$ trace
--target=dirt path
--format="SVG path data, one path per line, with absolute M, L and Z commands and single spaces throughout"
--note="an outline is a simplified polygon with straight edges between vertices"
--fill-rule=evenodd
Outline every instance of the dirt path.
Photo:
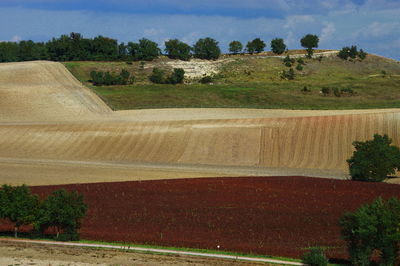
M 226 255 L 192 252 L 145 248 L 125 247 L 91 244 L 70 243 L 64 242 L 38 241 L 21 240 L 17 241 L 0 239 L 0 259 L 0 265 L 65 265 L 66 262 L 69 265 L 179 265 L 271 265 L 267 263 L 273 263 L 276 265 L 302 265 L 301 263 L 287 262 L 278 260 L 246 257 L 239 257 Z M 51 253 L 51 259 L 48 258 Z

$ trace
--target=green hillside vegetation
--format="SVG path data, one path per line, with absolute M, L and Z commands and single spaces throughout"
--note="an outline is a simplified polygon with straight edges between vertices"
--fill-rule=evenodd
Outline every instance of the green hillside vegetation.
M 400 62 L 372 55 L 368 55 L 365 60 L 357 59 L 344 60 L 336 56 L 320 58 L 296 60 L 292 65 L 294 73 L 294 80 L 289 80 L 283 73 L 289 73 L 290 67 L 285 66 L 282 58 L 264 57 L 257 54 L 253 56 L 249 55 L 238 55 L 222 56 L 219 74 L 208 77 L 205 85 L 199 82 L 200 78 L 192 79 L 185 77 L 185 83 L 173 85 L 167 84 L 154 84 L 148 79 L 155 67 L 162 69 L 168 74 L 174 71 L 165 62 L 180 62 L 164 57 L 148 62 L 65 62 L 66 66 L 76 78 L 92 89 L 110 105 L 114 110 L 131 109 L 194 107 L 267 108 L 302 109 L 351 109 L 374 108 L 400 108 Z M 125 68 L 135 79 L 134 84 L 109 86 L 93 86 L 90 75 L 91 71 L 101 71 L 113 73 L 120 73 Z

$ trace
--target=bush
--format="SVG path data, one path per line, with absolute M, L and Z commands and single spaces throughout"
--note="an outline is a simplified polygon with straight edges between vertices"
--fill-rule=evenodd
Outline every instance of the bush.
M 158 84 L 162 84 L 166 83 L 165 80 L 164 75 L 164 71 L 158 68 L 153 68 L 152 74 L 149 76 L 149 80 L 154 83 Z
M 354 45 L 350 47 L 344 47 L 339 51 L 338 56 L 340 58 L 344 60 L 347 60 L 348 58 L 355 59 L 358 57 L 359 59 L 364 60 L 366 57 L 367 55 L 368 54 L 361 49 L 360 50 L 360 51 L 357 50 L 357 46 L 354 46 Z
M 213 82 L 213 78 L 210 76 L 205 76 L 203 77 L 198 81 L 203 84 L 208 84 Z
M 373 140 L 368 140 L 364 142 L 358 141 L 352 142 L 355 149 L 351 158 L 347 160 L 349 167 L 349 169 L 352 180 L 361 181 L 380 182 L 386 179 L 389 175 L 394 174 L 400 169 L 400 150 L 398 147 L 391 145 L 392 141 L 386 134 L 382 136 L 378 134 L 374 134 Z
M 291 68 L 287 71 L 284 70 L 281 75 L 282 80 L 283 79 L 292 80 L 295 78 L 295 73 L 293 69 L 294 68 Z
M 301 71 L 303 70 L 303 66 L 300 64 L 299 63 L 296 67 L 296 70 Z
M 303 59 L 302 58 L 298 58 L 297 61 L 298 64 L 305 65 L 305 63 Z
M 158 68 L 153 68 L 153 71 L 149 78 L 150 81 L 157 84 L 175 84 L 182 83 L 184 79 L 184 75 L 185 73 L 184 69 L 180 68 L 174 69 L 172 74 L 170 76 L 166 77 L 165 76 L 165 72 L 162 70 Z
M 328 265 L 328 260 L 323 251 L 322 248 L 318 247 L 317 247 L 310 248 L 310 251 L 302 255 L 302 263 L 307 265 L 314 266 L 324 266 Z
M 346 93 L 352 95 L 356 92 L 352 91 L 354 90 L 350 88 L 344 88 L 340 89 L 341 94 L 342 93 Z
M 330 94 L 330 90 L 331 92 L 330 88 L 326 87 L 323 87 L 321 90 L 321 91 L 325 96 Z
M 105 72 L 106 73 L 99 71 L 100 72 L 93 71 L 92 70 L 90 74 L 93 85 L 97 86 L 106 85 L 125 85 L 130 84 L 134 82 L 134 76 L 131 76 L 129 72 L 127 70 L 123 69 L 120 73 L 119 75 L 113 74 L 115 73 Z
M 175 84 L 182 83 L 184 79 L 184 75 L 185 73 L 184 69 L 180 68 L 175 68 L 173 72 L 167 79 L 167 83 L 170 84 Z
M 287 67 L 293 67 L 291 66 L 295 63 L 295 59 L 289 57 L 291 56 L 287 55 L 283 60 L 284 65 Z
M 376 253 L 380 254 L 379 265 L 395 265 L 396 259 L 398 259 L 400 238 L 399 223 L 400 225 L 400 201 L 396 198 L 392 198 L 385 202 L 381 198 L 377 198 L 371 205 L 367 204 L 362 206 L 354 212 L 346 213 L 340 218 L 339 224 L 341 228 L 341 236 L 347 243 L 347 247 L 352 265 L 371 265 L 370 259 L 372 254 Z
M 336 97 L 341 97 L 341 93 L 339 89 L 335 87 L 334 89 L 333 87 L 333 92 Z
M 304 92 L 311 92 L 311 89 L 306 86 L 304 86 L 301 91 Z

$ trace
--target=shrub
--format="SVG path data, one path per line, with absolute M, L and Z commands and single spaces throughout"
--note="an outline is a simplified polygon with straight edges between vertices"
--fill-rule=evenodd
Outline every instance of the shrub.
M 341 97 L 341 94 L 339 89 L 335 87 L 334 89 L 333 87 L 333 92 L 336 97 Z
M 351 95 L 355 94 L 354 93 L 353 89 L 349 88 L 344 88 L 340 89 L 341 94 L 342 93 L 346 93 Z
M 352 142 L 355 149 L 351 158 L 347 160 L 349 167 L 349 169 L 352 180 L 361 181 L 380 182 L 386 179 L 388 175 L 395 174 L 396 170 L 400 170 L 400 150 L 397 146 L 391 145 L 392 141 L 386 134 L 382 136 L 378 134 L 374 134 L 373 140 L 368 140 L 364 142 L 358 141 Z
M 122 69 L 119 75 L 113 74 L 115 73 L 105 72 L 106 73 L 99 71 L 100 72 L 92 71 L 91 71 L 90 75 L 92 81 L 95 86 L 108 85 L 125 85 L 130 84 L 134 82 L 134 76 L 131 76 L 129 72 L 127 71 L 128 70 Z
M 202 77 L 199 81 L 200 83 L 205 84 L 212 83 L 213 81 L 213 80 L 212 76 L 206 76 Z
M 167 79 L 167 83 L 171 84 L 175 84 L 182 83 L 184 79 L 184 75 L 185 73 L 184 69 L 180 68 L 175 68 L 173 72 Z
M 294 68 L 291 68 L 287 71 L 284 70 L 281 75 L 282 80 L 283 79 L 292 80 L 295 78 L 295 73 L 293 69 Z
M 297 61 L 298 64 L 305 65 L 305 63 L 303 59 L 302 58 L 298 58 Z
M 149 80 L 154 83 L 158 84 L 162 84 L 165 83 L 164 72 L 164 71 L 158 68 L 153 68 L 152 74 L 149 76 Z
M 182 83 L 184 79 L 184 75 L 185 73 L 184 69 L 180 68 L 178 68 L 174 69 L 172 74 L 167 77 L 165 77 L 165 72 L 162 70 L 158 68 L 153 68 L 153 72 L 152 73 L 149 77 L 150 81 L 157 84 L 175 84 Z
M 311 88 L 310 90 L 307 86 L 304 86 L 301 91 L 304 92 L 311 92 Z
M 310 251 L 302 255 L 302 263 L 307 265 L 314 266 L 324 266 L 328 265 L 328 260 L 323 251 L 322 248 L 318 247 L 317 247 L 310 248 Z
M 321 91 L 325 96 L 330 94 L 330 90 L 331 92 L 330 88 L 326 87 L 323 87 L 321 90 Z
M 299 63 L 296 67 L 296 70 L 301 71 L 303 70 L 303 66 L 300 64 Z
M 385 202 L 381 198 L 377 198 L 372 204 L 363 205 L 354 212 L 346 213 L 340 218 L 339 224 L 341 228 L 341 236 L 347 243 L 347 247 L 352 265 L 371 265 L 370 258 L 374 252 L 380 254 L 379 265 L 394 265 L 399 253 L 400 233 L 399 229 L 400 219 L 400 201 L 396 198 L 392 198 Z
M 284 65 L 287 67 L 291 67 L 294 62 L 295 64 L 295 59 L 289 57 L 291 56 L 287 55 L 283 60 Z

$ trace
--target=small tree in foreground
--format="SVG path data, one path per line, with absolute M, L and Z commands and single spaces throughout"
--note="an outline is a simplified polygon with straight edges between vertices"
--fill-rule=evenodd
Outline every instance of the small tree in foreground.
M 309 252 L 303 254 L 302 259 L 302 263 L 307 265 L 314 266 L 324 266 L 328 265 L 328 260 L 324 253 L 322 248 L 318 247 L 312 247 Z
M 63 240 L 76 240 L 79 238 L 78 234 L 78 230 L 81 224 L 80 221 L 86 214 L 87 206 L 83 200 L 83 195 L 78 194 L 76 191 L 72 192 L 69 192 L 63 189 L 55 191 L 42 203 L 38 213 L 38 218 L 36 222 L 36 228 L 40 230 L 42 233 L 48 228 L 53 226 L 56 230 L 56 237 L 58 240 L 60 233 L 64 232 L 64 236 Z
M 369 140 L 364 142 L 356 141 L 352 143 L 355 149 L 351 158 L 347 160 L 352 180 L 361 181 L 367 181 L 380 182 L 386 179 L 390 175 L 395 174 L 396 170 L 400 170 L 400 150 L 398 147 L 391 145 L 392 141 L 386 134 L 383 136 L 375 133 L 373 140 Z
M 352 265 L 370 265 L 370 258 L 373 252 L 380 253 L 380 258 L 379 265 L 394 265 L 399 253 L 400 235 L 400 201 L 396 198 L 391 198 L 387 202 L 379 198 L 369 205 L 367 204 L 362 206 L 354 212 L 344 214 L 341 218 L 339 222 L 342 237 L 346 242 Z
M 3 185 L 0 191 L 0 218 L 7 219 L 13 223 L 14 223 L 14 236 L 18 238 L 18 231 L 21 226 L 30 224 L 34 222 L 36 217 L 36 213 L 38 206 L 38 198 L 36 195 L 32 195 L 28 186 L 24 185 L 15 187 L 7 185 Z

